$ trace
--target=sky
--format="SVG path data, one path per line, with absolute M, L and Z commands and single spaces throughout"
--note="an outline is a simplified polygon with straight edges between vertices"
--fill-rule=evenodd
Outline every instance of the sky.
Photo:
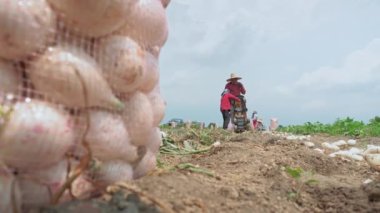
M 160 81 L 162 94 L 167 103 L 165 122 L 172 118 L 180 118 L 197 121 L 222 123 L 222 116 L 220 112 L 220 95 L 230 74 L 235 73 L 242 77 L 242 81 L 247 91 L 246 97 L 249 116 L 255 109 L 266 124 L 272 118 L 278 118 L 280 124 L 285 125 L 319 121 L 325 123 L 332 123 L 338 118 L 350 117 L 366 122 L 380 113 L 380 0 L 221 0 L 172 0 L 167 10 L 169 25 L 169 37 L 160 55 Z

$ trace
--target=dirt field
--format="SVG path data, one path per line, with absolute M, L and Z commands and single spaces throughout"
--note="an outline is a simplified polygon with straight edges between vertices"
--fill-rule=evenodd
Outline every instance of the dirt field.
M 365 161 L 356 161 L 340 158 L 331 158 L 324 154 L 319 153 L 295 141 L 288 140 L 267 134 L 253 133 L 234 135 L 230 137 L 229 141 L 221 141 L 221 146 L 207 153 L 194 155 L 179 156 L 161 155 L 160 159 L 161 163 L 160 168 L 150 175 L 128 184 L 162 202 L 166 209 L 158 211 L 165 212 L 256 212 L 380 212 L 380 186 L 379 173 L 371 170 Z M 177 164 L 190 163 L 213 174 L 193 172 L 187 170 L 173 169 Z M 313 136 L 311 140 L 318 148 L 322 142 L 348 138 L 334 138 L 323 136 Z M 359 139 L 356 147 L 364 147 L 368 144 L 380 144 L 380 138 Z M 122 211 L 125 212 L 155 212 L 159 210 L 152 204 L 150 209 L 146 206 L 135 211 Z M 290 175 L 289 169 L 302 168 L 301 177 L 298 179 Z M 367 179 L 371 179 L 373 183 L 363 184 Z M 123 208 L 119 208 L 121 213 Z

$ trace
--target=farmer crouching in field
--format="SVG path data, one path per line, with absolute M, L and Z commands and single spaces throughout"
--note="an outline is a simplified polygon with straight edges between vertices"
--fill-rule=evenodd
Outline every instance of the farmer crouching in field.
M 221 95 L 221 101 L 220 108 L 223 118 L 223 129 L 227 129 L 230 121 L 230 115 L 231 105 L 230 100 L 240 101 L 240 99 L 233 95 L 232 95 L 228 89 L 225 89 Z
M 242 96 L 240 95 L 245 95 L 246 91 L 242 83 L 238 81 L 242 78 L 240 76 L 239 78 L 236 74 L 232 73 L 230 76 L 229 80 L 228 78 L 227 81 L 228 82 L 225 86 L 225 89 L 228 89 L 232 95 L 233 95 L 237 97 Z M 243 98 L 243 102 L 244 110 L 247 111 L 245 98 Z

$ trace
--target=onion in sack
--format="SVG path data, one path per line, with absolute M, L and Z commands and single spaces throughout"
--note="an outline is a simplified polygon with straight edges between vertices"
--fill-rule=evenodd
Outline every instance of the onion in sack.
M 152 109 L 150 102 L 146 95 L 140 92 L 135 92 L 125 103 L 126 107 L 123 113 L 123 119 L 127 128 L 127 130 L 131 138 L 132 144 L 138 146 L 145 145 L 150 136 L 150 132 L 152 127 L 153 120 Z
M 33 101 L 29 103 L 17 103 L 14 107 L 8 119 L 0 131 L 0 158 L 9 166 L 21 169 L 27 169 L 42 168 L 50 166 L 62 159 L 65 154 L 73 144 L 74 140 L 73 126 L 70 117 L 65 114 L 51 105 L 40 101 Z
M 54 31 L 56 21 L 54 14 L 45 0 L 2 0 L 0 3 L 0 57 L 7 59 L 20 59 L 26 57 L 34 52 L 44 48 L 52 35 L 51 35 Z
M 136 166 L 134 169 L 133 178 L 136 179 L 146 175 L 147 174 L 155 169 L 156 165 L 156 158 L 155 153 L 151 152 L 152 151 L 147 151 L 147 152 L 141 160 Z
M 99 57 L 98 61 L 102 68 L 104 75 L 112 88 L 116 91 L 123 93 L 134 92 L 139 87 L 140 87 L 143 81 L 145 72 L 145 53 L 136 42 L 127 37 L 121 36 L 111 36 L 104 39 L 100 42 L 100 46 Z
M 86 199 L 90 197 L 92 193 L 96 191 L 95 187 L 92 183 L 89 176 L 88 175 L 88 171 L 85 171 L 81 174 L 72 182 L 71 187 L 71 192 L 74 197 L 78 199 Z M 76 169 L 80 163 L 80 159 L 71 158 L 67 161 L 70 163 L 70 170 L 69 177 L 72 177 Z M 59 201 L 62 203 L 72 200 L 72 196 L 68 190 L 66 190 L 62 197 Z
M 93 192 L 96 190 L 95 186 L 90 182 L 86 176 L 82 174 L 72 183 L 72 193 L 76 198 L 80 199 L 84 199 L 88 198 L 91 194 Z M 65 197 L 71 196 L 67 194 L 66 194 Z M 66 198 L 69 199 L 71 198 Z
M 143 81 L 139 89 L 144 92 L 149 92 L 151 91 L 158 85 L 159 81 L 159 69 L 158 58 L 148 52 L 146 52 L 145 59 L 145 67 L 146 69 Z
M 69 107 L 86 107 L 85 98 L 86 97 L 83 89 L 83 85 L 87 93 L 88 107 L 93 106 L 104 107 L 114 109 L 121 109 L 123 105 L 113 94 L 110 87 L 102 76 L 100 69 L 94 60 L 84 53 L 78 50 L 73 47 L 69 48 L 57 48 L 51 48 L 31 65 L 30 73 L 30 77 L 36 89 L 49 97 L 51 97 Z
M 131 37 L 133 40 L 138 41 L 141 46 L 145 48 L 153 47 L 157 46 L 162 47 L 166 41 L 168 36 L 168 25 L 165 10 L 160 0 L 140 0 L 135 4 L 134 4 L 131 11 L 126 20 L 126 24 L 122 28 L 120 32 L 123 35 Z
M 9 169 L 4 166 L 5 165 L 0 165 L 0 212 L 3 213 L 8 213 L 21 212 L 21 194 L 20 189 L 14 176 Z
M 153 153 L 158 153 L 162 142 L 162 137 L 161 132 L 159 128 L 152 128 L 150 135 L 151 136 L 148 140 L 147 145 L 146 143 L 147 150 L 151 151 Z
M 99 168 L 97 168 L 93 175 L 94 175 L 94 179 L 95 183 L 106 186 L 110 184 L 112 184 L 116 182 L 123 181 L 132 180 L 133 178 L 133 169 L 131 165 L 126 162 L 122 161 L 105 161 L 100 164 Z
M 102 161 L 107 160 L 113 160 L 118 159 L 125 160 L 129 162 L 133 162 L 138 158 L 137 153 L 137 148 L 131 144 L 129 136 L 123 121 L 120 115 L 112 114 L 108 112 L 100 111 L 90 111 L 90 126 L 88 134 L 86 137 L 86 141 L 88 141 L 94 157 Z
M 11 63 L 10 63 L 0 60 L 0 95 L 4 95 L 7 93 L 11 93 L 16 94 L 21 82 L 21 77 L 20 73 L 16 70 L 14 68 Z
M 135 4 L 136 0 L 62 0 L 48 0 L 49 2 L 55 10 L 62 13 L 62 16 L 65 23 L 69 28 L 83 35 L 91 37 L 97 37 L 109 34 L 123 26 L 127 18 L 133 4 Z
M 26 172 L 20 172 L 18 180 L 22 192 L 23 208 L 28 209 L 34 207 L 38 207 L 45 204 L 49 204 L 52 198 L 59 190 L 62 187 L 66 180 L 67 172 L 67 160 L 62 160 L 54 165 L 46 169 L 38 170 L 30 170 Z
M 162 97 L 159 92 L 159 88 L 157 86 L 153 91 L 148 94 L 148 98 L 152 106 L 153 118 L 153 126 L 159 126 L 160 123 L 164 117 L 165 113 L 166 103 L 164 99 Z

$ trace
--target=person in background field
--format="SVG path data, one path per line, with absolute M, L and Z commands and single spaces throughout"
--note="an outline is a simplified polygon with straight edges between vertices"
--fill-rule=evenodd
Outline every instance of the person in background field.
M 245 95 L 246 91 L 242 83 L 238 81 L 242 78 L 235 75 L 237 74 L 231 73 L 229 80 L 228 78 L 227 81 L 228 82 L 225 86 L 225 89 L 228 89 L 232 95 L 236 96 L 237 97 Z M 246 101 L 244 97 L 242 97 L 243 101 L 244 111 L 246 112 L 247 110 L 246 105 Z
M 241 95 L 245 95 L 246 91 L 242 83 L 238 81 L 242 78 L 240 76 L 239 78 L 236 74 L 232 73 L 230 76 L 229 80 L 228 78 L 227 81 L 228 83 L 226 84 L 225 89 L 228 89 L 232 95 L 237 96 L 237 97 Z
M 220 108 L 223 118 L 223 129 L 227 129 L 230 121 L 230 115 L 231 105 L 230 100 L 232 99 L 238 101 L 240 101 L 240 99 L 233 95 L 232 95 L 228 89 L 225 89 L 221 95 L 221 101 Z

